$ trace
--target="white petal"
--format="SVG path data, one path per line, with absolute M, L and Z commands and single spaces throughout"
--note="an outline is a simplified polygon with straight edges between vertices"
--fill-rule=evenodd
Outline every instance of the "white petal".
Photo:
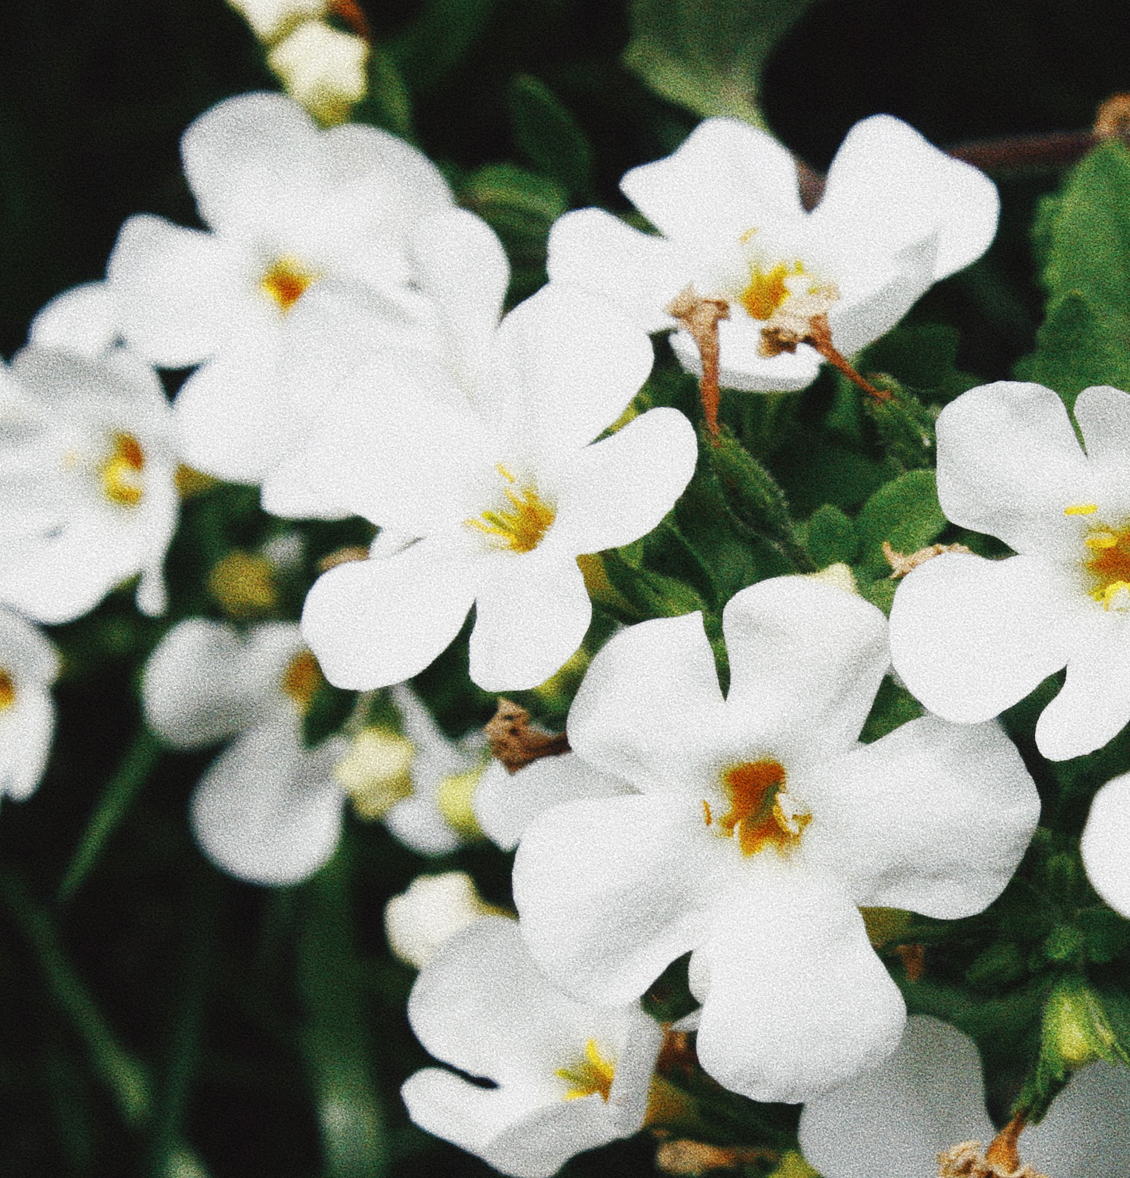
M 664 159 L 628 171 L 621 181 L 621 190 L 664 235 L 687 243 L 739 236 L 751 228 L 783 222 L 793 224 L 804 216 L 799 199 L 795 161 L 786 149 L 765 132 L 736 119 L 712 118 L 702 121 L 675 153 Z
M 169 368 L 195 364 L 216 352 L 228 337 L 234 323 L 246 317 L 253 309 L 251 297 L 241 297 L 240 260 L 228 245 L 207 233 L 176 226 L 160 218 L 146 215 L 130 217 L 122 228 L 108 264 L 108 280 L 126 342 L 150 361 Z
M 799 1102 L 831 1089 L 891 1054 L 898 1045 L 906 1017 L 901 994 L 870 945 L 858 910 L 823 880 L 793 873 L 786 879 L 765 874 L 750 877 L 718 906 L 708 940 L 694 954 L 705 956 L 710 980 L 697 1039 L 698 1056 L 705 1070 L 726 1087 L 758 1101 Z
M 827 1178 L 936 1178 L 938 1153 L 962 1141 L 978 1139 L 987 1144 L 996 1134 L 986 1114 L 979 1053 L 974 1043 L 960 1030 L 930 1016 L 911 1016 L 897 1052 L 878 1067 L 863 1073 L 833 1090 L 810 1099 L 802 1110 L 798 1134 L 805 1158 Z M 1024 1133 L 1025 1156 L 1030 1133 Z
M 413 795 L 393 805 L 383 817 L 383 822 L 391 834 L 400 842 L 419 854 L 431 856 L 440 856 L 450 854 L 462 844 L 462 838 L 447 822 L 439 810 L 435 799 Z
M 688 276 L 671 244 L 661 237 L 645 235 L 602 209 L 582 209 L 566 213 L 554 223 L 549 235 L 547 269 L 551 283 L 563 286 L 573 286 L 605 296 L 645 331 L 652 332 L 668 328 L 672 322 L 665 309 L 687 284 Z
M 999 895 L 1016 869 L 1038 821 L 1040 805 L 1035 786 L 1011 741 L 995 723 L 956 726 L 929 716 L 906 723 L 883 738 L 822 766 L 819 780 L 806 783 L 805 800 L 814 815 L 804 834 L 804 852 L 843 882 L 856 904 L 903 908 L 941 919 L 955 919 L 979 913 Z
M 550 976 L 572 992 L 594 1001 L 622 1004 L 641 995 L 667 965 L 698 942 L 718 890 L 717 881 L 736 862 L 730 845 L 712 836 L 698 815 L 678 798 L 641 796 L 584 800 L 552 808 L 526 829 L 519 846 L 513 877 L 514 896 L 520 915 L 520 927 L 533 955 Z
M 561 542 L 580 555 L 625 545 L 654 529 L 676 502 L 693 475 L 698 451 L 694 428 L 681 412 L 665 407 L 646 411 L 609 438 L 582 449 L 569 466 L 565 482 L 558 488 L 555 530 Z
M 513 310 L 503 321 L 496 336 L 492 373 L 497 383 L 479 397 L 479 409 L 512 428 L 537 448 L 553 454 L 589 443 L 618 418 L 647 379 L 654 359 L 650 338 L 602 299 L 571 288 L 547 286 Z
M 60 348 L 96 358 L 100 357 L 114 345 L 120 334 L 118 310 L 107 282 L 93 282 L 74 287 L 55 297 L 38 312 L 29 329 L 29 342 L 41 346 Z
M 1087 754 L 1107 744 L 1130 720 L 1130 682 L 1126 662 L 1130 649 L 1130 632 L 1124 617 L 1107 615 L 1094 618 L 1098 624 L 1069 652 L 1066 680 L 1061 690 L 1040 715 L 1035 732 L 1037 746 L 1043 756 L 1051 760 L 1062 760 Z
M 1130 856 L 1126 853 L 1130 845 L 1130 774 L 1124 774 L 1106 783 L 1094 796 L 1082 838 L 1081 853 L 1088 878 L 1095 889 L 1111 907 L 1124 916 L 1130 917 Z
M 970 264 L 984 253 L 994 238 L 1000 208 L 996 187 L 981 171 L 938 150 L 907 124 L 886 114 L 859 121 L 848 133 L 830 167 L 824 196 L 813 217 L 821 232 L 846 234 L 869 250 L 891 254 L 920 239 L 938 233 L 939 247 L 934 276 L 935 281 Z
M 760 354 L 761 330 L 758 325 L 743 319 L 733 318 L 719 323 L 720 367 L 720 384 L 722 388 L 742 391 L 765 392 L 794 391 L 807 387 L 818 375 L 820 363 L 819 355 L 807 345 L 799 345 L 793 354 L 783 353 L 775 357 L 766 357 Z M 679 331 L 671 336 L 672 347 L 684 368 L 701 377 L 701 362 L 697 346 L 687 332 Z
M 1059 586 L 1047 566 L 1033 558 L 1021 556 L 995 561 L 968 554 L 946 553 L 926 562 L 903 579 L 896 593 L 890 619 L 890 643 L 895 670 L 929 710 L 949 720 L 967 723 L 990 719 L 1028 694 L 1045 678 L 1065 665 L 1072 647 L 1072 630 L 1064 611 Z
M 241 672 L 246 650 L 230 624 L 195 618 L 183 621 L 170 630 L 150 658 L 143 675 L 142 694 L 147 724 L 168 744 L 181 748 L 201 748 L 235 734 L 255 716 L 257 701 L 245 691 Z
M 17 700 L 0 714 L 0 797 L 6 795 L 18 801 L 25 799 L 33 793 L 43 774 L 52 743 L 55 725 L 55 708 L 49 692 L 37 685 L 16 683 Z M 8 651 L 0 651 L 0 667 L 8 657 Z
M 765 580 L 738 592 L 725 606 L 723 627 L 732 675 L 726 710 L 774 717 L 781 725 L 805 731 L 806 740 L 828 753 L 846 748 L 859 734 L 889 663 L 886 622 L 881 611 L 859 596 L 809 578 L 788 576 Z
M 1024 1132 L 1021 1142 L 1022 1159 L 1058 1178 L 1090 1178 L 1097 1175 L 1121 1175 L 1130 1171 L 1130 1074 L 1125 1067 L 1099 1061 L 1086 1066 L 1074 1074 L 1066 1087 L 1054 1100 L 1044 1120 Z
M 343 742 L 329 742 L 317 750 L 306 752 L 299 744 L 295 721 L 289 718 L 256 727 L 240 735 L 211 766 L 199 783 L 190 803 L 190 823 L 201 849 L 220 869 L 249 882 L 275 886 L 294 884 L 308 877 L 329 859 L 337 845 L 341 822 L 342 794 L 331 778 L 332 765 L 343 753 Z
M 1109 469 L 1124 480 L 1130 464 L 1130 394 L 1108 386 L 1098 386 L 1085 389 L 1078 395 L 1073 407 L 1073 413 L 1081 431 L 1088 458 L 1094 463 Z
M 474 599 L 476 587 L 467 568 L 450 559 L 440 545 L 424 540 L 392 557 L 341 564 L 321 576 L 308 593 L 302 616 L 302 632 L 316 656 L 327 679 L 335 685 L 360 691 L 402 682 L 423 670 L 457 635 Z
M 631 792 L 627 784 L 588 765 L 573 753 L 537 759 L 511 775 L 498 761 L 492 761 L 475 789 L 473 804 L 476 819 L 486 835 L 504 850 L 513 850 L 527 827 L 543 813 L 559 805 L 584 798 L 617 796 Z
M 572 748 L 587 762 L 642 789 L 656 788 L 657 783 L 678 770 L 688 748 L 698 745 L 697 732 L 711 727 L 722 710 L 722 699 L 712 652 L 698 612 L 673 618 L 656 619 L 632 626 L 613 637 L 594 657 L 570 709 L 567 727 Z
M 1002 381 L 969 390 L 944 408 L 937 422 L 939 502 L 948 518 L 959 525 L 996 536 L 1019 552 L 1060 551 L 1078 546 L 1078 521 L 1064 516 L 1065 507 L 1091 501 L 1092 477 L 1062 401 L 1056 394 L 1040 385 Z
M 470 641 L 470 678 L 487 692 L 531 689 L 548 679 L 579 649 L 591 619 L 591 606 L 580 569 L 574 559 L 539 559 L 539 552 L 525 554 L 500 553 L 491 563 L 491 574 L 485 576 L 475 596 L 476 618 Z
M 40 629 L 18 614 L 0 607 L 0 662 L 15 679 L 40 687 L 48 687 L 58 675 L 60 664 L 59 655 L 52 643 Z

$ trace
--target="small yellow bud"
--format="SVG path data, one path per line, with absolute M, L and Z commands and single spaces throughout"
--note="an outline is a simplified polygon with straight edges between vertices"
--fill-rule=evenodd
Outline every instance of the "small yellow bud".
M 365 728 L 353 738 L 349 752 L 334 766 L 333 777 L 349 796 L 359 817 L 369 820 L 378 820 L 397 802 L 410 796 L 413 791 L 410 771 L 415 755 L 415 747 L 410 740 L 386 729 Z
M 273 565 L 266 558 L 240 550 L 233 550 L 221 559 L 211 570 L 208 580 L 208 591 L 227 615 L 234 618 L 244 618 L 271 612 L 278 602 L 273 582 Z

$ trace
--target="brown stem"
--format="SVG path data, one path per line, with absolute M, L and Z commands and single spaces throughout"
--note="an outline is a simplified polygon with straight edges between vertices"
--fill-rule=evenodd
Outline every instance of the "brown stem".
M 370 27 L 364 12 L 355 0 L 330 0 L 329 7 L 330 11 L 342 19 L 358 37 L 368 42 L 372 40 Z
M 858 387 L 879 402 L 887 402 L 893 399 L 889 391 L 878 388 L 867 381 L 833 345 L 827 315 L 814 315 L 810 321 L 810 332 L 803 341 L 813 347 L 818 353 Z
M 988 1148 L 985 1157 L 986 1162 L 997 1167 L 1010 1174 L 1019 1173 L 1021 1165 L 1018 1148 L 1019 1136 L 1027 1124 L 1023 1114 L 1018 1113 L 1003 1127 Z
M 729 306 L 726 300 L 715 297 L 699 297 L 691 284 L 666 307 L 666 312 L 684 325 L 693 338 L 700 353 L 702 372 L 700 380 L 700 393 L 705 419 L 712 439 L 717 439 L 719 433 L 718 412 L 720 400 L 719 321 L 730 318 Z
M 551 734 L 540 731 L 530 724 L 530 712 L 513 702 L 500 696 L 495 716 L 486 724 L 484 731 L 493 756 L 511 773 L 542 757 L 560 755 L 571 751 L 566 733 Z

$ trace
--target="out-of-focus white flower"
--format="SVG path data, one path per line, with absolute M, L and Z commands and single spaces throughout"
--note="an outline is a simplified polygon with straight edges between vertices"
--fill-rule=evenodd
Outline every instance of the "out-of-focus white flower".
M 556 990 L 533 965 L 513 921 L 487 916 L 446 942 L 422 971 L 412 991 L 407 1013 L 416 1036 L 433 1056 L 471 1075 L 495 1082 L 490 1090 L 442 1068 L 426 1068 L 412 1075 L 400 1091 L 414 1123 L 476 1155 L 502 1173 L 520 1178 L 549 1178 L 574 1154 L 635 1133 L 643 1124 L 653 1069 L 661 1040 L 660 1028 L 634 1004 L 618 1007 L 585 1006 Z
M 332 28 L 323 21 L 312 20 L 301 24 L 274 46 L 268 55 L 268 65 L 279 78 L 288 94 L 323 123 L 343 122 L 350 108 L 365 96 L 367 89 L 366 66 L 370 47 L 361 37 Z
M 148 724 L 165 742 L 180 749 L 200 748 L 229 738 L 231 742 L 204 774 L 190 801 L 190 823 L 203 852 L 220 868 L 248 882 L 281 886 L 302 881 L 330 858 L 338 842 L 344 796 L 333 779 L 333 767 L 347 747 L 344 739 L 332 738 L 313 750 L 302 748 L 301 721 L 321 676 L 295 625 L 274 622 L 258 626 L 244 639 L 231 625 L 192 618 L 174 627 L 150 657 L 143 681 L 143 700 Z
M 182 137 L 181 151 L 187 178 L 208 231 L 185 229 L 145 214 L 125 222 L 109 262 L 108 279 L 126 341 L 153 362 L 168 368 L 202 364 L 179 391 L 175 409 L 186 461 L 209 474 L 238 481 L 257 482 L 303 433 L 309 414 L 306 402 L 319 400 L 329 375 L 306 368 L 308 383 L 297 381 L 283 359 L 287 349 L 302 353 L 303 322 L 311 307 L 325 300 L 336 309 L 362 304 L 388 323 L 410 322 L 425 300 L 408 288 L 412 273 L 406 254 L 406 234 L 420 217 L 452 206 L 452 196 L 440 173 L 421 153 L 386 132 L 358 124 L 320 130 L 298 103 L 285 96 L 261 93 L 228 98 L 195 120 Z M 346 352 L 351 331 L 343 327 L 336 338 Z
M 137 600 L 141 611 L 155 615 L 166 608 L 162 564 L 178 518 L 171 413 L 153 369 L 119 348 L 96 359 L 63 350 L 32 345 L 16 356 L 0 387 L 0 599 L 36 620 L 52 623 L 69 621 L 92 609 L 116 585 L 140 573 Z
M 260 40 L 271 41 L 286 29 L 296 23 L 319 19 L 325 15 L 328 7 L 327 0 L 228 0 L 229 5 L 242 15 Z
M 831 165 L 823 200 L 811 214 L 804 211 L 799 198 L 795 160 L 773 137 L 736 119 L 714 118 L 704 121 L 672 156 L 628 171 L 620 182 L 623 192 L 659 231 L 659 236 L 644 235 L 605 211 L 585 208 L 559 218 L 550 234 L 548 268 L 552 284 L 578 285 L 614 300 L 648 332 L 677 327 L 666 307 L 690 286 L 699 297 L 725 300 L 731 316 L 719 323 L 721 386 L 752 391 L 794 390 L 807 386 L 816 376 L 821 357 L 808 345 L 770 357 L 761 352 L 763 327 L 787 326 L 793 306 L 804 304 L 804 315 L 826 309 L 835 348 L 848 355 L 887 332 L 932 284 L 977 259 L 995 234 L 999 203 L 995 185 L 975 168 L 947 157 L 901 120 L 880 114 L 853 126 Z M 689 333 L 680 330 L 671 341 L 684 366 L 699 372 L 699 353 Z
M 1130 774 L 1124 774 L 1113 779 L 1100 788 L 1093 799 L 1081 842 L 1082 859 L 1088 878 L 1095 889 L 1109 905 L 1125 917 L 1130 918 Z
M 999 561 L 968 554 L 945 553 L 920 565 L 901 582 L 890 614 L 893 665 L 908 687 L 933 713 L 958 722 L 978 722 L 1001 713 L 1066 664 L 1066 684 L 1039 717 L 1035 734 L 1040 753 L 1053 761 L 1084 755 L 1107 743 L 1130 719 L 1130 477 L 1130 394 L 1108 387 L 1087 388 L 1076 398 L 1075 415 L 1087 452 L 1081 448 L 1061 399 L 1043 386 L 1002 381 L 968 391 L 944 409 L 937 422 L 939 502 L 948 518 L 961 526 L 999 537 L 1018 554 Z
M 587 999 L 619 1003 L 641 994 L 672 960 L 691 950 L 691 988 L 703 1003 L 697 1045 L 702 1066 L 724 1085 L 757 1100 L 798 1101 L 836 1085 L 895 1050 L 906 1015 L 901 995 L 869 944 L 858 906 L 898 907 L 945 919 L 979 912 L 1002 891 L 1026 847 L 1039 816 L 1038 794 L 1015 749 L 995 723 L 966 728 L 924 716 L 865 746 L 857 739 L 888 664 L 885 618 L 866 600 L 807 577 L 764 580 L 738 593 L 725 607 L 723 624 L 731 670 L 731 689 L 723 700 L 700 614 L 643 622 L 616 635 L 594 658 L 568 717 L 569 742 L 581 760 L 629 782 L 635 794 L 569 802 L 544 812 L 522 835 L 514 872 L 514 893 L 527 945 L 550 977 Z
M 799 1139 L 806 1158 L 826 1178 L 936 1178 L 939 1172 L 937 1155 L 963 1142 L 978 1141 L 986 1145 L 997 1135 L 985 1111 L 984 1089 L 977 1047 L 963 1032 L 930 1016 L 910 1017 L 903 1040 L 895 1054 L 881 1065 L 806 1103 L 800 1119 Z M 1019 1143 L 1023 1161 L 1055 1178 L 1091 1178 L 1096 1175 L 1121 1175 L 1130 1171 L 1130 1071 L 1099 1061 L 1076 1072 L 1039 1124 L 1024 1129 Z
M 374 522 L 419 539 L 392 556 L 340 565 L 324 574 L 309 591 L 302 626 L 330 681 L 342 687 L 371 688 L 401 681 L 421 671 L 454 639 L 474 603 L 477 617 L 470 641 L 470 677 L 487 690 L 532 688 L 552 675 L 578 648 L 590 621 L 591 607 L 576 557 L 629 542 L 656 527 L 691 478 L 697 453 L 693 429 L 683 415 L 666 407 L 643 412 L 610 438 L 591 444 L 621 413 L 647 377 L 652 359 L 650 342 L 599 305 L 544 290 L 510 313 L 490 335 L 473 377 L 460 384 L 451 365 L 386 354 L 340 429 L 321 438 L 322 453 L 308 455 L 312 470 L 335 468 L 332 483 L 353 510 Z
M 121 328 L 118 311 L 107 282 L 91 282 L 73 287 L 54 297 L 35 316 L 29 330 L 29 343 L 41 347 L 61 349 L 79 354 L 94 360 L 101 360 L 120 342 Z
M 482 900 L 471 877 L 466 872 L 454 871 L 435 875 L 420 875 L 413 880 L 406 891 L 392 897 L 386 904 L 384 917 L 386 937 L 393 953 L 407 964 L 421 970 L 448 939 L 482 917 L 497 913 L 498 909 Z
M 50 687 L 58 671 L 58 657 L 51 643 L 36 627 L 12 611 L 0 607 L 0 795 L 22 801 L 34 791 L 42 775 L 50 748 L 54 729 L 55 713 Z

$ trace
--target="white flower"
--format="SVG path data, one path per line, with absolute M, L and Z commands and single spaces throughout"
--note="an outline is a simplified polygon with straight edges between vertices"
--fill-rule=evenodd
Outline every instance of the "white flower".
M 272 48 L 268 56 L 268 65 L 279 78 L 288 94 L 323 122 L 338 122 L 347 117 L 350 107 L 365 96 L 367 89 L 366 65 L 369 53 L 369 45 L 359 36 L 334 29 L 322 21 L 306 21 Z
M 330 858 L 338 842 L 344 796 L 333 778 L 333 767 L 346 749 L 345 742 L 336 737 L 309 751 L 301 745 L 301 718 L 321 678 L 312 655 L 304 649 L 297 626 L 277 622 L 257 626 L 245 640 L 230 625 L 191 618 L 173 627 L 151 657 L 142 684 L 147 723 L 167 744 L 186 749 L 199 748 L 230 738 L 231 742 L 201 778 L 190 802 L 190 822 L 200 847 L 216 865 L 236 877 L 259 884 L 284 885 L 302 881 Z
M 1066 684 L 1039 717 L 1035 735 L 1040 753 L 1055 761 L 1086 754 L 1107 743 L 1130 719 L 1130 482 L 1130 395 L 1107 386 L 1083 390 L 1074 406 L 1086 453 L 1081 448 L 1062 402 L 1052 391 L 1034 384 L 999 382 L 968 391 L 944 409 L 938 421 L 938 495 L 944 514 L 960 526 L 998 536 L 1018 554 L 999 561 L 968 554 L 943 554 L 913 570 L 900 584 L 890 617 L 893 664 L 910 690 L 932 711 L 953 721 L 976 722 L 995 716 L 1028 694 L 1046 677 L 1067 666 Z
M 203 471 L 238 481 L 258 482 L 303 431 L 305 398 L 319 396 L 322 387 L 292 389 L 283 357 L 288 346 L 301 350 L 302 324 L 309 304 L 378 301 L 389 319 L 402 318 L 420 299 L 407 288 L 411 274 L 405 254 L 405 234 L 419 217 L 452 206 L 450 191 L 436 168 L 419 152 L 386 132 L 358 124 L 320 130 L 297 102 L 279 95 L 249 94 L 226 100 L 199 117 L 182 137 L 181 150 L 187 178 L 208 231 L 180 228 L 156 216 L 134 216 L 125 223 L 108 265 L 109 282 L 127 342 L 155 363 L 172 368 L 203 363 L 178 394 L 176 412 L 187 462 Z
M 996 725 L 956 726 L 925 716 L 866 746 L 857 739 L 887 666 L 886 619 L 864 599 L 806 577 L 764 581 L 736 594 L 723 613 L 732 684 L 724 700 L 699 614 L 645 622 L 616 635 L 595 657 L 568 716 L 569 742 L 582 760 L 628 781 L 638 794 L 570 802 L 544 813 L 522 835 L 514 872 L 514 893 L 525 938 L 543 969 L 573 992 L 593 1000 L 621 1002 L 642 994 L 670 961 L 691 950 L 691 987 L 703 1002 L 697 1052 L 705 1069 L 725 1086 L 760 1101 L 797 1101 L 834 1086 L 895 1049 L 906 1017 L 900 993 L 869 944 L 857 906 L 900 907 L 943 919 L 978 913 L 998 895 L 1015 868 L 1037 823 L 1038 795 L 1015 749 Z
M 1093 799 L 1081 842 L 1082 859 L 1088 878 L 1095 889 L 1106 902 L 1123 916 L 1130 918 L 1130 774 L 1123 774 L 1113 779 L 1100 788 Z
M 965 1141 L 980 1140 L 985 1146 L 997 1135 L 986 1113 L 980 1062 L 976 1046 L 963 1032 L 930 1016 L 911 1017 L 898 1052 L 880 1066 L 805 1104 L 798 1133 L 806 1159 L 826 1178 L 937 1178 L 937 1154 Z M 1024 1129 L 1020 1141 L 1021 1160 L 1057 1178 L 1089 1178 L 1130 1173 L 1130 1073 L 1124 1068 L 1099 1061 L 1076 1072 L 1039 1124 Z
M 482 1158 L 501 1173 L 522 1178 L 549 1178 L 574 1154 L 635 1133 L 643 1124 L 651 1077 L 661 1039 L 659 1027 L 634 1004 L 618 1007 L 584 1006 L 553 988 L 530 960 L 513 921 L 488 916 L 449 940 L 420 973 L 411 995 L 407 1014 L 416 1035 L 433 1056 L 471 1075 L 494 1081 L 494 1089 L 483 1088 L 445 1069 L 427 1068 L 412 1075 L 400 1091 L 414 1123 Z
M 548 268 L 552 284 L 578 285 L 614 299 L 649 332 L 677 327 L 665 308 L 690 285 L 698 296 L 725 299 L 731 316 L 719 324 L 721 386 L 752 391 L 794 390 L 807 386 L 816 376 L 821 358 L 807 344 L 773 358 L 761 354 L 762 328 L 789 320 L 790 304 L 821 296 L 806 313 L 827 307 L 833 345 L 847 355 L 889 331 L 929 286 L 980 257 L 995 235 L 999 202 L 994 185 L 975 168 L 947 157 L 900 120 L 880 114 L 854 125 L 832 163 L 823 200 L 810 214 L 800 204 L 795 162 L 789 152 L 766 133 L 734 119 L 714 118 L 704 121 L 672 156 L 628 171 L 620 184 L 625 194 L 659 231 L 658 237 L 641 234 L 607 212 L 591 208 L 565 214 L 550 231 Z M 680 330 L 671 341 L 684 366 L 699 372 L 698 352 L 689 334 Z
M 420 353 L 386 356 L 353 401 L 353 413 L 323 440 L 324 453 L 308 457 L 312 469 L 334 469 L 333 487 L 355 512 L 416 542 L 391 556 L 341 565 L 322 575 L 307 597 L 301 625 L 329 680 L 341 687 L 372 688 L 408 679 L 429 664 L 457 635 L 473 602 L 477 618 L 470 640 L 470 677 L 486 690 L 527 689 L 546 680 L 578 649 L 592 614 L 576 556 L 628 543 L 656 526 L 685 487 L 695 467 L 696 444 L 692 427 L 679 412 L 664 407 L 643 413 L 608 439 L 589 444 L 619 416 L 650 372 L 651 343 L 600 305 L 544 290 L 510 313 L 494 332 L 483 321 L 484 352 L 461 370 Z
M 327 10 L 327 0 L 228 0 L 229 5 L 241 14 L 260 40 L 270 41 L 276 38 L 281 32 L 294 23 L 323 17 Z
M 115 586 L 140 572 L 137 601 L 144 613 L 157 614 L 166 607 L 162 565 L 180 510 L 174 480 L 177 462 L 171 439 L 171 413 L 160 385 L 151 368 L 119 348 L 96 359 L 52 348 L 32 346 L 18 354 L 0 390 L 0 599 L 36 620 L 52 623 L 69 621 L 92 609 Z
M 22 801 L 34 791 L 43 773 L 53 736 L 55 712 L 49 688 L 58 671 L 58 657 L 52 645 L 36 627 L 11 611 L 0 607 L 0 795 Z
M 29 343 L 43 347 L 61 349 L 99 360 L 104 359 L 120 341 L 121 331 L 120 318 L 108 282 L 91 282 L 73 287 L 54 297 L 35 316 L 29 330 Z
M 386 936 L 391 950 L 400 960 L 421 970 L 445 941 L 482 917 L 499 911 L 484 902 L 477 892 L 473 880 L 466 872 L 453 871 L 435 875 L 420 875 L 413 880 L 406 891 L 390 898 L 386 905 L 384 919 Z

